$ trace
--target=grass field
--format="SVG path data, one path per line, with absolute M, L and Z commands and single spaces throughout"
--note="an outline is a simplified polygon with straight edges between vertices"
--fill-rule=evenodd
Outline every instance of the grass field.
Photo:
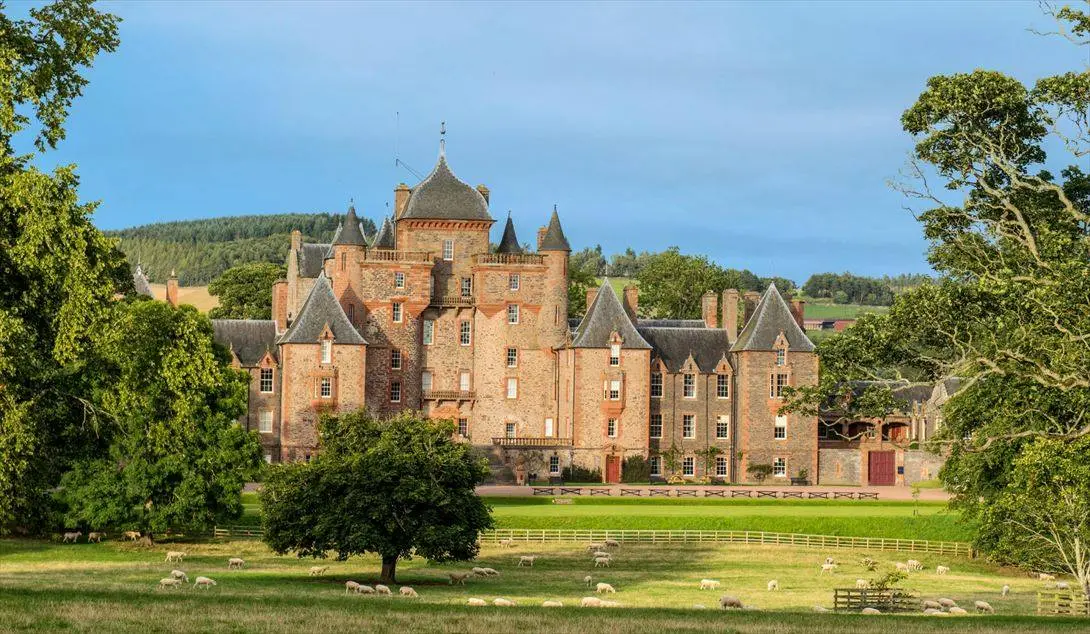
M 200 312 L 205 313 L 218 306 L 218 298 L 209 294 L 207 286 L 194 286 L 190 287 L 179 287 L 179 302 L 183 304 L 190 304 L 197 308 Z M 150 284 L 154 297 L 159 300 L 165 301 L 166 295 L 166 288 L 164 284 Z
M 877 576 L 855 563 L 864 552 L 829 552 L 783 547 L 623 544 L 610 569 L 594 569 L 581 544 L 517 544 L 511 549 L 485 548 L 475 563 L 433 565 L 417 558 L 399 565 L 399 582 L 414 586 L 420 598 L 344 596 L 344 580 L 375 583 L 379 562 L 373 555 L 328 562 L 331 570 L 323 577 L 309 577 L 306 571 L 314 561 L 275 556 L 259 542 L 162 544 L 148 550 L 119 543 L 65 545 L 27 540 L 0 540 L 0 631 L 152 632 L 286 632 L 307 631 L 548 632 L 808 632 L 823 629 L 839 632 L 1032 632 L 1046 625 L 1058 631 L 1085 631 L 1086 621 L 1031 618 L 1038 581 L 976 561 L 918 557 L 930 570 L 913 574 L 904 586 L 918 590 L 923 598 L 949 597 L 970 608 L 976 598 L 990 601 L 1000 616 L 941 619 L 919 615 L 873 617 L 811 613 L 811 605 L 831 605 L 832 588 L 852 586 L 856 578 Z M 598 610 L 575 607 L 581 597 L 593 594 L 582 580 L 588 574 L 617 588 L 612 598 L 624 609 Z M 157 590 L 156 583 L 174 567 L 215 579 L 219 585 L 207 591 L 191 588 Z M 447 585 L 446 573 L 467 570 L 472 564 L 499 569 L 500 577 L 470 580 L 466 586 Z M 724 592 L 761 611 L 731 612 L 695 609 L 697 604 L 713 608 Z M 502 596 L 520 605 L 512 609 L 464 607 L 468 596 L 490 600 Z M 818 575 L 819 565 L 830 554 L 843 563 L 835 575 Z M 183 565 L 163 563 L 163 552 L 169 548 L 188 552 Z M 226 571 L 226 558 L 240 556 L 248 563 L 243 571 Z M 868 553 L 884 563 L 911 558 L 912 554 Z M 700 578 L 719 579 L 721 591 L 699 591 Z M 533 568 L 516 568 L 519 555 L 539 555 Z M 564 609 L 537 608 L 544 599 L 562 600 Z M 952 566 L 951 574 L 940 577 L 930 571 L 939 563 Z M 1002 600 L 998 592 L 1003 582 L 1012 585 L 1012 597 Z M 780 591 L 766 591 L 767 580 L 778 579 Z
M 889 307 L 883 306 L 874 306 L 851 304 L 839 304 L 827 303 L 827 300 L 807 300 L 804 310 L 804 317 L 808 319 L 854 319 L 863 314 L 872 313 L 882 314 L 888 312 Z

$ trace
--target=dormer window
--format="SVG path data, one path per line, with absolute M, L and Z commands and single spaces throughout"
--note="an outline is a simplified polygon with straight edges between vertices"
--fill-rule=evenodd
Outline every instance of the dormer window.
M 696 397 L 695 374 L 683 374 L 683 397 L 686 398 L 691 399 Z
M 621 345 L 617 343 L 613 343 L 610 347 L 610 357 L 609 362 L 610 366 L 620 366 Z
M 332 363 L 332 341 L 328 339 L 321 340 L 321 363 L 326 364 Z
M 776 366 L 784 366 L 786 363 L 786 348 L 776 348 Z

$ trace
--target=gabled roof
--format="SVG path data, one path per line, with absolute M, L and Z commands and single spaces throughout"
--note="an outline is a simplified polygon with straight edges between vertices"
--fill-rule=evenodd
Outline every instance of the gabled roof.
M 518 242 L 511 216 L 508 215 L 502 238 L 496 250 L 497 253 L 516 254 L 521 254 L 523 251 Z
M 341 306 L 334 295 L 330 281 L 323 272 L 317 278 L 296 319 L 281 337 L 278 343 L 317 343 L 327 325 L 332 331 L 335 343 L 363 345 L 367 343 L 348 319 Z
M 814 345 L 796 322 L 789 307 L 773 283 L 769 286 L 761 297 L 754 313 L 739 334 L 738 338 L 731 350 L 735 352 L 759 350 L 769 351 L 774 349 L 775 342 L 780 332 L 784 333 L 790 350 L 808 352 L 814 350 Z
M 350 206 L 348 210 L 342 226 L 338 230 L 337 234 L 332 241 L 332 245 L 343 245 L 366 246 L 366 241 L 361 228 L 361 223 L 356 213 L 354 206 Z
M 554 207 L 546 232 L 537 251 L 571 251 L 570 245 L 564 234 L 561 226 L 556 208 Z
M 445 154 L 441 152 L 438 162 L 430 174 L 416 186 L 412 190 L 404 212 L 399 219 L 428 219 L 492 221 L 485 198 L 477 189 L 458 179 L 447 165 Z
M 212 319 L 215 340 L 233 351 L 243 366 L 252 367 L 258 365 L 267 351 L 277 358 L 276 329 L 276 322 L 271 320 Z
M 142 268 L 138 263 L 133 274 L 133 280 L 136 293 L 150 297 L 154 297 L 149 281 L 142 269 Z
M 303 243 L 298 254 L 298 268 L 300 276 L 306 278 L 315 278 L 322 272 L 324 259 L 331 256 L 331 244 L 325 243 Z
M 386 217 L 377 233 L 375 238 L 372 244 L 372 248 L 385 248 L 392 249 L 396 248 L 396 236 L 393 223 L 390 217 Z
M 572 348 L 610 348 L 610 337 L 613 332 L 617 332 L 623 340 L 622 348 L 631 349 L 650 349 L 651 345 L 640 335 L 618 298 L 607 278 L 599 289 L 593 302 L 576 331 L 572 344 Z
M 654 355 L 661 359 L 669 372 L 678 372 L 691 354 L 701 373 L 712 373 L 723 358 L 731 350 L 726 333 L 723 329 L 663 327 L 639 327 L 638 331 L 652 347 Z

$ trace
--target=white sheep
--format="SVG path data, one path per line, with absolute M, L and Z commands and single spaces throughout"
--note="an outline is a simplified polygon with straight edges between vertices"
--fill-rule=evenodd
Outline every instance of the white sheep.
M 974 606 L 978 612 L 985 613 L 994 614 L 995 612 L 994 608 L 987 602 L 982 600 L 974 600 Z
M 537 556 L 524 556 L 519 557 L 518 567 L 524 566 L 522 564 L 527 564 L 532 567 Z
M 615 593 L 616 591 L 611 584 L 600 582 L 596 586 L 596 593 Z
M 466 601 L 468 606 L 482 607 L 487 606 L 487 602 L 482 599 L 478 598 L 470 598 Z
M 385 585 L 381 584 L 376 584 L 374 587 L 377 595 L 393 595 L 389 587 Z
M 835 573 L 835 569 L 837 568 L 837 564 L 833 563 L 823 563 L 821 569 L 821 573 L 823 574 L 827 572 L 831 574 Z
M 1008 597 L 1009 594 L 1011 589 L 1010 586 L 1005 584 L 1002 588 L 1001 591 L 1001 596 L 1004 598 Z
M 375 589 L 370 586 L 361 584 L 358 589 L 358 593 L 371 595 L 375 594 Z
M 454 585 L 452 584 L 458 583 L 465 586 L 465 580 L 470 577 L 470 573 L 448 573 L 449 585 Z
M 827 556 L 824 562 L 826 564 L 835 564 L 837 563 L 835 559 L 831 556 Z
M 1045 573 L 1038 573 L 1038 579 L 1042 581 L 1055 581 L 1055 576 L 1051 574 Z
M 181 562 L 187 554 L 181 551 L 167 551 L 165 561 L 168 562 Z
M 104 532 L 90 532 L 88 535 L 88 542 L 100 543 L 103 538 L 107 537 L 107 534 Z
M 188 575 L 183 571 L 175 569 L 171 571 L 170 576 L 173 578 L 181 580 L 185 583 L 188 583 L 189 581 Z
M 909 572 L 909 567 L 907 563 L 901 562 L 894 562 L 894 565 L 897 570 L 903 572 Z
M 922 563 L 917 560 L 911 559 L 906 561 L 906 565 L 911 569 L 909 570 L 918 571 L 923 569 Z
M 228 560 L 228 569 L 242 569 L 245 563 L 242 558 L 233 557 Z
M 856 589 L 866 589 L 870 587 L 870 582 L 865 579 L 860 578 L 856 580 Z
M 497 598 L 493 600 L 493 606 L 504 607 L 515 607 L 516 605 L 513 601 L 503 598 Z
M 744 607 L 742 602 L 738 598 L 728 595 L 722 595 L 719 601 L 721 609 L 741 609 Z
M 134 542 L 140 539 L 141 535 L 140 531 L 125 531 L 123 534 L 123 538 Z
M 611 562 L 610 558 L 606 557 L 595 557 L 594 560 L 594 567 L 604 566 L 609 567 Z
M 778 580 L 770 580 L 767 584 L 767 591 L 775 591 L 779 590 Z
M 601 599 L 597 597 L 583 597 L 580 604 L 580 607 L 600 607 L 601 603 Z
M 826 608 L 822 606 L 813 606 L 812 611 L 816 613 L 826 613 L 830 611 Z
M 547 600 L 542 602 L 542 607 L 555 608 L 563 607 L 563 602 L 558 601 Z
M 357 582 L 349 580 L 345 582 L 345 594 L 347 595 L 351 592 L 358 594 L 360 593 L 361 584 Z
M 936 568 L 936 573 L 939 575 L 943 575 L 947 574 L 950 570 L 949 566 L 939 565 Z
M 510 539 L 503 539 L 498 541 L 499 547 L 504 548 L 509 548 L 514 546 L 514 540 L 509 538 Z
M 945 615 L 940 609 L 931 608 L 927 608 L 923 610 L 923 614 L 928 615 Z
M 702 604 L 696 604 L 692 605 L 693 609 L 702 610 L 707 609 L 705 608 L 707 607 Z
M 962 608 L 955 606 L 948 608 L 947 613 L 953 615 L 965 615 L 969 613 Z
M 419 596 L 417 592 L 412 587 L 408 586 L 402 586 L 399 590 L 399 595 L 407 597 L 416 598 Z
M 499 576 L 500 573 L 496 570 L 492 568 L 487 567 L 483 569 L 486 576 Z
M 589 543 L 586 548 L 588 552 L 599 551 L 605 548 L 605 545 L 602 543 Z
M 62 543 L 75 543 L 83 534 L 79 531 L 74 532 L 65 532 L 63 535 Z
M 592 581 L 592 576 L 590 575 L 586 575 L 583 580 L 585 584 L 589 587 L 589 586 Z
M 947 609 L 956 606 L 956 602 L 954 600 L 947 598 L 939 598 L 938 602 L 940 606 Z
M 1070 589 L 1070 586 L 1068 582 L 1062 581 L 1058 581 L 1060 582 L 1055 582 L 1055 589 L 1061 589 L 1065 590 Z
M 620 607 L 620 603 L 614 601 L 606 600 L 602 600 L 598 607 L 609 608 L 613 608 Z
M 924 600 L 921 605 L 924 610 L 932 609 L 941 610 L 942 606 L 939 602 L 932 600 Z
M 479 576 L 487 576 L 487 573 L 485 572 L 485 568 L 481 567 L 473 567 L 471 571 L 474 575 Z
M 871 607 L 866 607 L 861 610 L 859 614 L 870 615 L 878 615 L 883 614 L 878 610 Z
M 177 587 L 183 583 L 180 580 L 173 577 L 167 577 L 169 578 L 164 578 L 159 581 L 158 588 Z
M 721 586 L 719 580 L 705 579 L 700 580 L 700 590 L 704 590 L 717 589 Z
M 605 539 L 603 542 L 604 546 L 610 548 L 615 548 L 620 547 L 620 542 L 614 539 Z
M 308 571 L 308 576 L 319 576 L 324 574 L 328 570 L 328 566 L 311 566 Z
M 612 557 L 611 553 L 603 551 L 597 551 L 592 554 L 592 557 L 603 557 L 610 558 Z
M 194 588 L 200 587 L 207 589 L 218 584 L 210 578 L 202 576 L 198 576 L 194 582 Z

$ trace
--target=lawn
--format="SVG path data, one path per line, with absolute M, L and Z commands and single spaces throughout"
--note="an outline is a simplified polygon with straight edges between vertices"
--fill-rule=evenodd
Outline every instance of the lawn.
M 926 598 L 949 597 L 970 608 L 975 599 L 989 600 L 1000 616 L 941 619 L 919 615 L 869 617 L 811 613 L 812 605 L 831 605 L 832 588 L 854 585 L 856 577 L 875 578 L 855 562 L 865 553 L 880 558 L 883 570 L 912 554 L 831 552 L 785 547 L 622 544 L 610 569 L 594 569 L 581 544 L 517 544 L 512 549 L 485 548 L 475 563 L 436 565 L 417 559 L 400 564 L 399 583 L 413 585 L 420 598 L 345 596 L 344 580 L 373 583 L 380 564 L 375 556 L 354 557 L 344 562 L 330 561 L 327 575 L 311 578 L 306 571 L 314 561 L 274 555 L 259 542 L 162 544 L 148 550 L 115 542 L 71 545 L 8 539 L 0 542 L 0 630 L 52 632 L 294 632 L 298 631 L 527 632 L 662 632 L 666 631 L 807 632 L 823 629 L 840 632 L 1032 632 L 1047 624 L 1059 631 L 1085 631 L 1086 620 L 1030 618 L 1039 583 L 1013 571 L 1000 570 L 981 561 L 919 556 L 929 570 L 913 574 L 905 584 Z M 593 594 L 582 581 L 586 574 L 615 586 L 619 610 L 576 608 L 579 598 Z M 190 587 L 161 591 L 154 586 L 175 567 L 215 579 L 219 585 L 206 591 Z M 499 569 L 499 577 L 471 579 L 466 586 L 447 585 L 446 573 L 467 570 L 472 564 Z M 760 610 L 732 612 L 696 609 L 698 604 L 712 609 L 725 592 Z M 466 608 L 467 597 L 490 599 L 501 596 L 515 601 L 519 608 Z M 818 575 L 820 564 L 830 554 L 843 563 L 834 575 Z M 188 552 L 183 565 L 163 563 L 163 552 L 169 548 Z M 226 559 L 237 555 L 247 561 L 244 571 L 226 571 Z M 722 590 L 702 591 L 697 588 L 702 577 L 720 580 Z M 533 568 L 516 566 L 519 555 L 539 555 Z M 546 599 L 563 601 L 564 609 L 537 608 Z M 940 577 L 932 571 L 940 563 L 952 566 L 951 574 Z M 1010 599 L 998 597 L 1003 583 L 1013 586 Z M 780 591 L 766 591 L 768 579 L 778 579 Z
M 804 309 L 804 317 L 808 319 L 854 319 L 863 314 L 872 313 L 882 314 L 888 312 L 889 306 L 875 306 L 852 304 L 836 304 L 823 300 L 817 301 L 808 299 Z

